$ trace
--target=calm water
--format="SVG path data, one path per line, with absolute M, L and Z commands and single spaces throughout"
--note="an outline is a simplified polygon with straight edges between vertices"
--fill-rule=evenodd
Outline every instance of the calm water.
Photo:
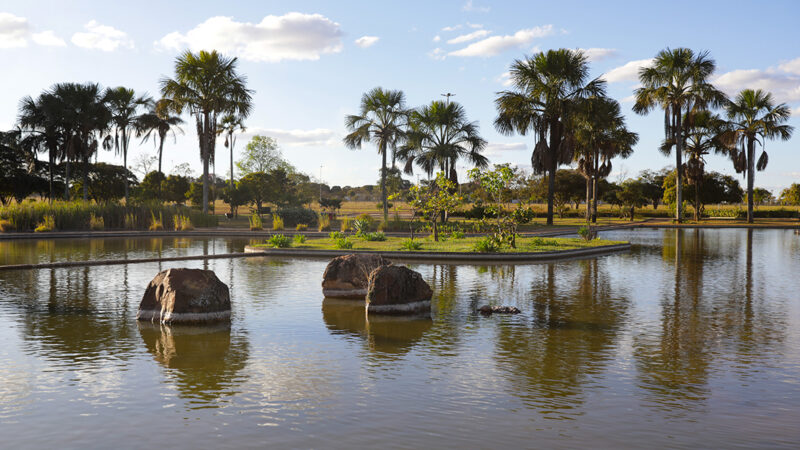
M 413 264 L 434 288 L 434 311 L 429 319 L 407 320 L 365 317 L 364 309 L 347 302 L 322 301 L 320 283 L 326 260 L 250 258 L 0 272 L 0 437 L 4 448 L 43 447 L 138 448 L 147 445 L 194 447 L 450 447 L 798 447 L 800 435 L 800 236 L 784 230 L 640 230 L 607 233 L 603 236 L 638 243 L 629 253 L 554 264 L 471 266 Z M 133 318 L 145 286 L 159 270 L 177 266 L 210 268 L 230 286 L 234 308 L 231 327 L 171 328 L 138 325 Z M 126 258 L 240 251 L 246 241 L 163 239 L 21 242 L 0 242 L 0 264 L 92 258 Z M 473 309 L 487 303 L 518 306 L 523 314 L 484 318 Z

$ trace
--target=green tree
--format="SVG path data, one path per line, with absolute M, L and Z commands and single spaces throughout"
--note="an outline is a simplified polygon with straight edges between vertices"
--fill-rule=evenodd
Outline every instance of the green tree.
M 623 208 L 630 211 L 629 216 L 630 220 L 634 221 L 634 212 L 636 207 L 640 208 L 644 206 L 648 203 L 648 199 L 644 194 L 644 183 L 637 179 L 628 179 L 623 182 L 620 187 L 620 190 L 616 192 L 616 195 Z
M 162 199 L 163 182 L 165 181 L 165 177 L 162 172 L 153 170 L 144 176 L 135 193 L 136 199 L 141 202 L 146 202 L 161 201 Z M 186 191 L 185 189 L 181 194 L 184 195 Z
M 387 153 L 390 149 L 393 153 L 392 165 L 394 166 L 394 156 L 397 149 L 404 141 L 406 134 L 405 129 L 408 114 L 406 110 L 404 93 L 399 90 L 387 90 L 377 87 L 362 95 L 359 114 L 345 116 L 345 124 L 349 134 L 344 138 L 344 142 L 347 147 L 353 149 L 360 149 L 364 141 L 375 144 L 382 159 L 381 170 L 381 200 L 383 204 L 383 221 L 388 223 L 388 206 L 386 180 L 387 170 Z
M 178 204 L 183 204 L 187 198 L 186 194 L 191 188 L 191 180 L 186 176 L 172 174 L 166 177 L 161 184 L 161 193 L 163 201 L 174 202 Z
M 471 180 L 479 185 L 486 201 L 485 211 L 495 218 L 489 223 L 493 230 L 492 237 L 498 245 L 507 245 L 512 248 L 516 248 L 516 238 L 518 225 L 529 222 L 533 219 L 533 211 L 528 207 L 521 207 L 511 210 L 510 205 L 515 191 L 514 186 L 517 181 L 518 177 L 514 170 L 507 164 L 494 165 L 494 170 L 482 171 L 478 168 L 472 169 L 468 172 Z M 483 217 L 485 224 L 487 220 L 486 216 Z
M 275 139 L 267 136 L 255 135 L 246 145 L 241 159 L 235 164 L 243 175 L 256 172 L 267 173 L 276 169 L 283 169 L 288 172 L 292 172 L 296 169 L 284 159 L 282 154 Z
M 568 169 L 561 169 L 556 172 L 554 183 L 555 191 L 553 198 L 554 206 L 555 210 L 562 218 L 570 203 L 578 204 L 582 200 L 585 193 L 585 177 L 576 170 Z M 549 190 L 549 179 L 543 176 L 539 176 L 532 179 L 531 191 L 534 198 L 541 200 L 547 198 Z
M 176 59 L 175 68 L 175 79 L 165 78 L 161 80 L 161 92 L 165 102 L 165 107 L 178 114 L 187 111 L 194 116 L 199 143 L 200 155 L 203 164 L 202 191 L 204 213 L 208 213 L 209 188 L 209 165 L 214 161 L 217 132 L 218 117 L 231 114 L 247 118 L 252 107 L 252 90 L 246 88 L 246 78 L 236 72 L 237 58 L 227 58 L 214 51 L 201 51 L 197 54 L 187 51 Z
M 549 173 L 547 224 L 552 226 L 555 191 L 555 175 L 559 165 L 572 163 L 575 147 L 575 138 L 569 125 L 572 117 L 577 112 L 581 100 L 593 96 L 602 96 L 605 90 L 605 82 L 601 79 L 589 80 L 589 69 L 587 56 L 580 50 L 559 49 L 538 53 L 524 60 L 517 60 L 511 65 L 510 74 L 514 90 L 500 92 L 495 102 L 498 112 L 495 127 L 499 132 L 509 135 L 516 132 L 522 135 L 533 134 L 536 141 L 531 160 L 534 173 Z
M 779 199 L 782 204 L 787 205 L 793 205 L 795 206 L 800 205 L 800 184 L 794 182 L 791 186 L 782 190 Z
M 658 106 L 665 111 L 665 139 L 675 144 L 676 167 L 683 167 L 682 159 L 685 143 L 684 128 L 682 122 L 685 113 L 721 106 L 726 100 L 724 94 L 713 87 L 709 80 L 716 67 L 714 61 L 708 56 L 708 52 L 694 53 L 691 49 L 685 48 L 666 49 L 659 52 L 650 66 L 639 70 L 639 79 L 643 86 L 635 91 L 635 103 L 633 109 L 637 114 L 646 114 Z M 682 174 L 679 170 L 676 195 L 676 219 L 679 223 L 682 219 Z
M 706 204 L 717 204 L 726 203 L 730 204 L 742 202 L 743 191 L 737 180 L 730 176 L 721 174 L 716 172 L 704 172 L 702 183 L 703 188 L 700 192 L 700 196 L 690 200 L 689 202 L 696 211 L 695 217 L 702 216 Z M 664 178 L 664 202 L 668 204 L 674 204 L 676 200 L 676 175 L 674 169 Z M 686 177 L 682 179 L 684 189 L 689 189 Z
M 233 191 L 235 190 L 234 179 L 234 162 L 233 157 L 234 149 L 237 139 L 235 133 L 240 132 L 244 132 L 246 129 L 244 125 L 244 118 L 232 114 L 228 114 L 221 118 L 221 123 L 217 125 L 218 133 L 225 136 L 224 145 L 230 152 L 230 183 L 229 188 Z M 231 203 L 231 213 L 233 213 L 234 203 Z
M 163 149 L 165 140 L 171 132 L 175 140 L 178 133 L 184 134 L 180 126 L 184 121 L 178 116 L 172 115 L 169 110 L 167 101 L 159 100 L 153 106 L 150 111 L 142 115 L 139 120 L 140 126 L 140 132 L 143 136 L 143 142 L 146 142 L 152 136 L 155 144 L 157 136 L 158 156 L 158 171 L 163 173 L 162 169 Z
M 64 105 L 62 99 L 50 92 L 43 92 L 35 100 L 29 96 L 23 98 L 20 103 L 18 123 L 24 135 L 28 147 L 37 152 L 46 152 L 48 156 L 48 163 L 47 167 L 48 177 L 49 200 L 51 204 L 55 196 L 54 177 L 57 162 L 65 157 L 66 132 L 64 120 Z
M 768 156 L 764 149 L 765 141 L 769 139 L 780 139 L 785 141 L 790 139 L 793 131 L 793 127 L 785 123 L 791 116 L 791 109 L 784 103 L 775 105 L 771 93 L 760 90 L 747 89 L 740 92 L 735 99 L 727 103 L 726 110 L 728 121 L 721 135 L 721 140 L 726 147 L 735 169 L 739 173 L 745 172 L 747 179 L 747 223 L 753 223 L 754 191 L 754 176 L 756 170 L 761 171 L 765 169 L 768 163 Z M 755 158 L 757 144 L 761 144 L 762 150 L 757 162 Z
M 105 91 L 104 100 L 111 114 L 112 126 L 114 130 L 114 148 L 116 153 L 123 155 L 123 167 L 127 170 L 127 160 L 129 144 L 132 135 L 143 129 L 141 109 L 153 106 L 153 100 L 149 96 L 141 95 L 137 97 L 133 89 L 121 87 L 109 88 Z M 129 196 L 129 186 L 126 178 L 125 185 L 125 199 L 127 204 Z
M 664 185 L 664 179 L 669 171 L 667 169 L 663 169 L 658 172 L 647 170 L 641 171 L 638 179 L 642 184 L 643 194 L 653 206 L 653 209 L 657 209 L 664 196 L 663 183 Z
M 415 210 L 421 212 L 431 223 L 434 237 L 434 241 L 438 241 L 438 223 L 440 216 L 459 207 L 463 202 L 463 198 L 454 191 L 454 183 L 446 177 L 443 172 L 438 172 L 434 181 L 426 186 L 412 186 L 410 189 L 410 203 Z
M 406 162 L 404 172 L 412 175 L 414 163 L 430 176 L 437 170 L 442 171 L 457 187 L 458 183 L 456 164 L 459 158 L 465 158 L 475 167 L 484 168 L 488 166 L 488 159 L 481 154 L 488 143 L 478 133 L 478 122 L 468 122 L 465 109 L 459 104 L 454 102 L 434 101 L 430 105 L 426 105 L 410 112 L 406 141 L 398 152 L 398 156 Z
M 756 207 L 763 204 L 771 202 L 775 200 L 772 192 L 764 188 L 755 187 L 753 192 L 753 196 L 754 204 Z

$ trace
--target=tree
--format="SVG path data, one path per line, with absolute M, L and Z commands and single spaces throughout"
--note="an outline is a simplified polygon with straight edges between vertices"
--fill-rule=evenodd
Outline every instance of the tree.
M 200 155 L 203 166 L 203 212 L 208 213 L 208 198 L 209 164 L 214 162 L 218 117 L 228 114 L 233 114 L 247 118 L 252 107 L 252 90 L 246 88 L 246 78 L 236 72 L 237 58 L 227 58 L 214 51 L 200 51 L 197 55 L 187 50 L 175 60 L 175 79 L 165 78 L 161 80 L 161 89 L 165 102 L 165 108 L 179 115 L 186 109 L 194 118 L 199 142 Z
M 800 184 L 794 182 L 790 187 L 783 189 L 780 195 L 780 202 L 785 205 L 793 205 L 795 206 L 800 205 Z
M 166 177 L 161 184 L 161 193 L 163 201 L 174 202 L 178 204 L 183 204 L 187 198 L 186 193 L 191 189 L 191 180 L 187 177 L 173 174 Z
M 44 92 L 35 100 L 29 96 L 23 98 L 20 103 L 18 122 L 28 146 L 33 150 L 39 152 L 46 152 L 48 156 L 48 178 L 49 200 L 51 204 L 55 196 L 54 185 L 54 173 L 57 161 L 65 157 L 66 133 L 64 120 L 64 105 L 60 98 L 51 92 Z
M 162 191 L 164 187 L 163 184 L 166 178 L 162 172 L 158 171 L 150 171 L 144 176 L 135 193 L 135 197 L 141 202 L 146 202 L 151 201 L 162 200 Z M 182 192 L 181 195 L 185 194 L 185 193 L 188 188 Z
M 791 138 L 793 130 L 792 126 L 785 124 L 791 116 L 791 109 L 783 103 L 775 105 L 771 94 L 760 89 L 755 90 L 747 89 L 740 92 L 735 99 L 726 103 L 726 110 L 728 121 L 720 137 L 728 152 L 737 173 L 745 172 L 747 179 L 747 223 L 753 223 L 754 191 L 754 170 L 763 171 L 768 163 L 768 156 L 764 149 L 766 140 L 778 138 L 785 141 Z M 762 152 L 757 161 L 755 160 L 756 144 L 761 144 Z
M 774 201 L 774 197 L 772 193 L 768 190 L 764 188 L 760 188 L 756 187 L 753 192 L 754 205 L 758 206 L 767 203 Z
M 598 180 L 607 177 L 610 173 L 612 168 L 611 159 L 618 157 L 627 158 L 632 154 L 634 145 L 638 142 L 638 134 L 631 132 L 626 128 L 624 116 L 620 113 L 620 105 L 616 100 L 602 97 L 591 97 L 581 102 L 578 112 L 573 118 L 573 126 L 575 130 L 578 170 L 586 178 L 586 221 L 596 222 L 597 214 Z
M 157 159 L 158 163 L 158 171 L 163 173 L 162 169 L 163 149 L 165 140 L 171 132 L 174 140 L 177 138 L 177 133 L 184 134 L 179 125 L 185 122 L 178 116 L 171 115 L 168 106 L 169 102 L 164 100 L 160 100 L 155 103 L 150 111 L 140 117 L 140 132 L 143 136 L 142 142 L 147 142 L 152 135 L 155 144 L 157 136 L 158 155 Z
M 499 92 L 495 103 L 499 113 L 494 125 L 499 132 L 509 135 L 515 132 L 525 136 L 529 132 L 535 135 L 536 143 L 530 160 L 535 174 L 548 173 L 547 224 L 552 226 L 555 189 L 555 176 L 558 166 L 572 162 L 575 148 L 575 139 L 569 126 L 572 115 L 576 113 L 580 101 L 591 96 L 604 95 L 605 81 L 598 79 L 588 81 L 589 70 L 587 56 L 580 50 L 559 49 L 538 53 L 524 60 L 515 60 L 510 69 L 511 81 L 516 90 Z
M 635 103 L 633 109 L 637 114 L 646 114 L 656 107 L 662 108 L 665 113 L 665 139 L 674 143 L 677 168 L 683 167 L 682 158 L 685 140 L 682 121 L 685 113 L 721 106 L 726 100 L 724 95 L 710 84 L 709 80 L 715 69 L 715 62 L 708 56 L 708 52 L 694 53 L 690 48 L 667 49 L 658 52 L 651 66 L 640 69 L 638 78 L 643 86 L 635 91 Z M 682 219 L 682 174 L 679 169 L 676 196 L 676 219 L 679 223 Z
M 123 167 L 127 170 L 127 158 L 129 145 L 131 136 L 144 127 L 141 121 L 141 115 L 138 110 L 152 105 L 153 101 L 149 96 L 143 95 L 137 97 L 134 90 L 120 86 L 115 88 L 108 88 L 105 93 L 104 100 L 111 114 L 112 125 L 114 129 L 114 149 L 117 154 L 122 153 L 123 159 Z M 129 188 L 126 178 L 125 185 L 125 199 L 127 204 L 129 194 Z
M 98 203 L 110 203 L 124 198 L 126 184 L 136 186 L 138 182 L 134 174 L 129 170 L 121 166 L 104 163 L 95 163 L 88 166 L 89 170 L 88 179 L 90 180 L 88 185 L 89 197 Z M 83 182 L 78 182 L 72 187 L 75 192 L 83 189 Z
M 235 189 L 234 180 L 234 163 L 233 156 L 236 139 L 235 133 L 245 131 L 244 122 L 244 118 L 230 114 L 226 114 L 221 120 L 217 127 L 218 129 L 218 133 L 225 136 L 224 146 L 230 150 L 230 183 L 229 187 L 232 193 Z M 230 202 L 232 215 L 234 212 L 234 202 Z
M 564 211 L 568 209 L 569 202 L 578 204 L 582 199 L 585 193 L 585 178 L 578 171 L 570 169 L 562 169 L 557 171 L 554 179 L 554 183 L 555 192 L 553 196 L 553 202 L 555 211 L 563 218 Z M 534 198 L 539 199 L 547 198 L 550 186 L 549 179 L 542 176 L 534 178 L 531 188 Z
M 442 214 L 455 209 L 463 203 L 463 198 L 458 195 L 454 190 L 454 183 L 446 177 L 443 172 L 438 172 L 434 182 L 425 187 L 413 186 L 410 189 L 410 203 L 415 210 L 422 212 L 425 217 L 430 221 L 433 230 L 434 240 L 438 242 L 438 222 L 439 218 Z
M 381 200 L 383 204 L 383 216 L 384 222 L 388 222 L 388 205 L 386 185 L 387 165 L 387 151 L 391 150 L 393 154 L 403 142 L 406 136 L 405 129 L 408 114 L 406 110 L 404 93 L 399 90 L 384 90 L 379 86 L 362 95 L 359 114 L 345 116 L 345 124 L 349 134 L 344 138 L 344 142 L 347 147 L 353 149 L 360 149 L 364 141 L 371 142 L 376 146 L 382 159 L 381 170 Z
M 738 182 L 733 177 L 715 172 L 707 172 L 703 174 L 703 179 L 701 184 L 703 188 L 700 192 L 700 196 L 689 201 L 696 212 L 696 217 L 702 216 L 706 204 L 718 204 L 725 203 L 732 204 L 742 202 L 743 191 Z M 676 200 L 676 175 L 674 169 L 665 177 L 664 184 L 664 202 L 668 204 L 673 204 Z M 685 189 L 688 189 L 688 184 L 685 176 L 682 181 Z
M 492 224 L 493 231 L 492 238 L 498 245 L 507 245 L 512 248 L 516 248 L 516 238 L 518 225 L 529 222 L 533 219 L 533 211 L 528 207 L 519 207 L 512 211 L 509 204 L 511 202 L 514 191 L 514 185 L 518 177 L 512 168 L 507 164 L 496 165 L 492 171 L 482 171 L 477 168 L 469 170 L 469 178 L 478 184 L 483 192 L 487 201 L 485 211 L 496 218 Z
M 620 190 L 615 193 L 621 205 L 626 209 L 630 209 L 630 220 L 634 221 L 634 211 L 636 207 L 643 207 L 648 203 L 648 199 L 644 194 L 644 185 L 639 179 L 628 179 L 623 182 L 620 187 Z
M 241 160 L 235 164 L 243 175 L 256 172 L 266 173 L 279 168 L 283 169 L 288 172 L 292 172 L 296 169 L 284 159 L 282 154 L 275 139 L 267 136 L 255 135 L 251 139 L 246 146 Z
M 642 184 L 643 194 L 653 206 L 654 211 L 658 206 L 662 200 L 664 195 L 663 187 L 664 179 L 667 175 L 668 171 L 667 169 L 663 169 L 658 172 L 647 170 L 641 171 L 638 179 Z
M 488 166 L 488 160 L 482 153 L 488 142 L 479 136 L 477 122 L 468 122 L 464 108 L 456 102 L 433 101 L 430 105 L 424 106 L 410 113 L 405 145 L 398 151 L 398 156 L 406 162 L 404 172 L 412 175 L 414 162 L 430 176 L 437 170 L 442 171 L 457 187 L 458 183 L 456 164 L 459 158 L 465 158 L 475 167 L 484 168 Z
M 130 170 L 135 173 L 139 174 L 143 177 L 152 171 L 153 168 L 157 166 L 158 160 L 157 156 L 149 156 L 145 154 L 141 154 L 135 159 L 134 159 Z

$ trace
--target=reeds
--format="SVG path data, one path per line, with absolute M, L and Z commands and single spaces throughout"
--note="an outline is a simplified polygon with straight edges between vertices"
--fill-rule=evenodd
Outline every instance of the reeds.
M 262 219 L 260 215 L 256 213 L 253 213 L 249 219 L 250 229 L 252 231 L 259 231 L 263 229 L 263 223 Z
M 278 215 L 274 215 L 273 217 L 273 221 L 272 228 L 274 231 L 279 231 L 284 230 L 284 223 L 283 219 L 279 216 Z

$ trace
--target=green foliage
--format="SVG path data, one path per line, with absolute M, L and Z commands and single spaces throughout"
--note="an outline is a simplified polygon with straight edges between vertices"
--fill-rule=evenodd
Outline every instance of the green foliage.
M 319 200 L 319 206 L 325 209 L 329 209 L 335 211 L 341 209 L 342 200 L 334 198 L 323 198 Z
M 328 215 L 324 213 L 319 214 L 318 227 L 318 231 L 322 232 L 323 231 L 330 231 L 331 226 L 330 221 L 330 219 Z
M 376 205 L 376 209 L 378 210 L 382 210 L 383 208 L 383 204 L 381 203 L 377 203 Z M 392 208 L 394 207 L 394 204 L 391 202 L 387 202 L 387 208 L 391 209 Z
M 740 219 L 746 217 L 746 210 L 737 207 L 737 208 L 708 209 L 707 208 L 704 212 L 707 217 L 720 218 L 729 218 Z
M 352 219 L 349 217 L 343 217 L 341 221 L 340 227 L 341 231 L 345 232 L 349 232 L 353 230 Z
M 295 230 L 298 231 L 305 231 L 308 229 L 308 225 L 303 223 L 300 223 L 296 225 Z
M 281 216 L 277 215 L 273 215 L 272 229 L 276 231 L 279 231 L 284 230 L 284 222 Z
M 577 232 L 580 237 L 586 241 L 590 241 L 596 238 L 596 231 L 591 228 L 592 227 L 586 226 L 581 226 L 578 230 L 578 232 Z
M 416 214 L 417 210 L 429 221 L 433 231 L 435 241 L 438 241 L 438 224 L 439 218 L 443 213 L 447 213 L 456 209 L 463 203 L 463 198 L 458 194 L 455 184 L 445 176 L 443 172 L 438 172 L 434 182 L 427 186 L 412 186 L 409 191 L 410 195 L 410 204 Z
M 527 207 L 520 206 L 511 212 L 508 206 L 513 191 L 512 186 L 516 177 L 515 172 L 507 165 L 495 165 L 494 170 L 484 171 L 475 168 L 469 171 L 470 178 L 479 184 L 485 193 L 487 203 L 485 207 L 487 212 L 492 214 L 497 218 L 491 219 L 485 217 L 482 221 L 483 228 L 490 230 L 492 239 L 497 246 L 507 245 L 511 248 L 516 248 L 516 238 L 519 225 L 530 222 L 534 217 L 534 211 Z
M 782 204 L 787 205 L 800 205 L 800 183 L 793 183 L 790 187 L 783 189 L 780 195 L 779 199 Z
M 260 135 L 254 135 L 246 145 L 241 160 L 235 163 L 240 172 L 245 175 L 258 172 L 267 173 L 277 169 L 282 169 L 287 172 L 291 172 L 295 169 L 284 159 L 277 142 L 274 138 Z
M 191 180 L 187 177 L 179 175 L 169 175 L 161 182 L 161 199 L 167 202 L 173 202 L 181 205 L 188 199 L 187 194 L 191 188 Z M 202 191 L 200 191 L 200 197 L 197 201 L 202 202 Z
M 335 248 L 340 249 L 352 249 L 353 247 L 353 242 L 347 237 L 343 237 L 335 239 L 334 244 Z
M 307 238 L 306 236 L 301 234 L 296 234 L 293 239 L 295 243 L 302 244 L 306 242 Z
M 199 182 L 194 182 L 190 184 L 189 192 L 188 190 L 185 194 L 185 196 L 191 203 L 192 207 L 197 208 L 203 208 L 203 183 Z M 213 203 L 215 199 L 213 197 L 211 190 L 209 190 L 209 203 Z
M 133 191 L 135 198 L 140 202 L 148 202 L 161 199 L 162 197 L 163 185 L 166 178 L 163 173 L 156 171 L 151 171 L 145 175 L 138 187 L 138 188 Z M 185 197 L 186 191 L 180 194 Z M 123 195 L 124 193 L 124 184 L 123 186 Z M 202 196 L 200 201 L 202 202 Z
M 263 229 L 263 221 L 260 215 L 256 212 L 255 212 L 250 216 L 249 221 L 250 230 L 253 231 L 259 231 Z
M 501 248 L 501 244 L 496 236 L 485 236 L 476 242 L 473 249 L 477 252 L 486 253 L 490 253 L 499 252 Z
M 364 233 L 359 236 L 364 240 L 369 241 L 386 241 L 387 237 L 386 236 L 383 232 L 377 231 L 378 232 Z
M 276 212 L 282 219 L 287 226 L 295 226 L 298 224 L 304 224 L 312 226 L 316 225 L 318 220 L 317 213 L 309 208 L 299 207 L 285 207 L 279 208 Z
M 191 221 L 190 217 L 186 216 L 187 215 L 175 214 L 173 220 L 173 227 L 175 231 L 190 231 L 194 229 L 194 227 Z
M 724 203 L 737 204 L 741 202 L 744 194 L 744 192 L 739 183 L 735 178 L 715 172 L 706 172 L 703 176 L 703 181 L 700 186 L 700 208 L 701 214 L 705 204 L 720 204 Z M 663 199 L 664 203 L 674 207 L 676 195 L 676 189 L 675 185 L 676 181 L 675 171 L 673 170 L 664 178 L 664 195 Z M 691 186 L 687 183 L 683 183 L 683 192 L 687 193 L 694 192 L 695 186 Z M 685 200 L 695 207 L 695 195 L 684 195 Z
M 360 217 L 353 221 L 353 227 L 357 234 L 358 235 L 366 234 L 371 230 L 373 222 L 370 218 L 370 220 Z
M 465 234 L 463 231 L 457 230 L 455 230 L 451 232 L 449 237 L 453 239 L 463 239 L 465 238 Z
M 164 229 L 163 219 L 163 215 L 160 211 L 158 217 L 156 217 L 155 212 L 151 210 L 151 221 L 150 225 L 148 229 L 151 231 L 159 231 Z
M 272 235 L 266 242 L 270 247 L 277 248 L 287 248 L 291 247 L 292 239 L 282 234 L 278 234 L 276 235 Z
M 546 239 L 539 237 L 534 237 L 531 241 L 530 245 L 533 246 L 537 247 L 542 246 L 546 243 Z M 580 231 L 579 229 L 579 233 L 580 235 Z
M 43 219 L 34 230 L 36 232 L 49 232 L 55 230 L 55 220 L 52 215 L 48 215 L 43 217 Z
M 329 237 L 333 240 L 335 241 L 336 240 L 341 239 L 346 237 L 346 234 L 340 231 L 333 231 L 329 233 Z
M 411 238 L 401 241 L 401 249 L 412 251 L 417 251 L 422 249 L 423 245 L 420 241 Z

